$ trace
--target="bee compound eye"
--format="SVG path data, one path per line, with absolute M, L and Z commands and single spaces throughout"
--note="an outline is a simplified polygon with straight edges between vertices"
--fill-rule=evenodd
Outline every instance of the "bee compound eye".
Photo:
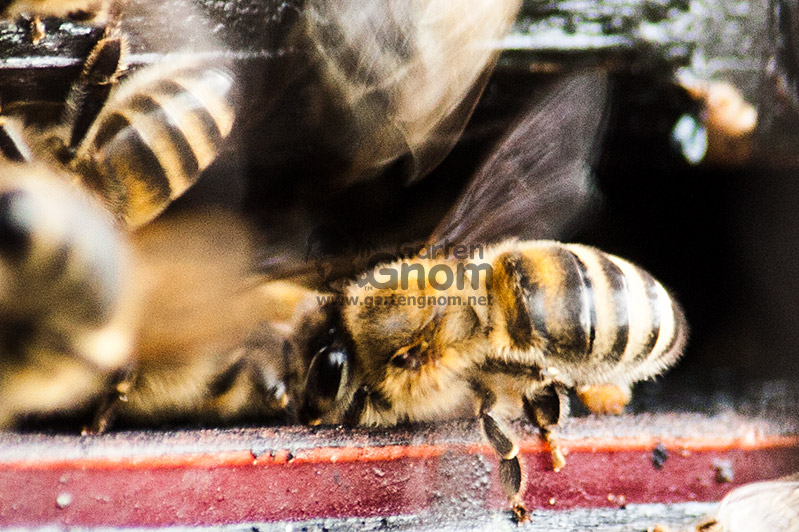
M 336 400 L 348 384 L 348 355 L 345 349 L 326 346 L 319 350 L 310 365 L 307 376 L 304 397 L 299 414 L 301 422 L 308 424 L 318 424 L 325 413 L 332 409 Z
M 335 399 L 346 378 L 348 362 L 348 357 L 346 351 L 342 349 L 336 349 L 324 347 L 317 355 L 314 359 L 309 370 L 309 392 L 312 393 L 322 399 Z
M 16 190 L 0 194 L 0 255 L 15 261 L 21 260 L 28 252 L 32 244 L 31 229 L 34 214 L 31 203 L 22 191 Z

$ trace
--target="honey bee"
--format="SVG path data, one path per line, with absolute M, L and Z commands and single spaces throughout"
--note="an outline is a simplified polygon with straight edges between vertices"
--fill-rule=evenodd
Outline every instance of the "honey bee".
M 289 373 L 274 360 L 282 361 L 281 345 L 268 327 L 259 329 L 257 336 L 252 334 L 259 322 L 272 316 L 258 308 L 260 295 L 250 281 L 252 250 L 252 232 L 239 217 L 223 212 L 210 214 L 194 213 L 154 222 L 133 235 L 131 245 L 136 260 L 131 282 L 136 288 L 137 311 L 133 339 L 134 358 L 127 374 L 109 389 L 105 402 L 97 407 L 91 429 L 100 432 L 106 430 L 114 419 L 140 427 L 168 423 L 196 423 L 225 424 L 238 420 L 279 418 L 287 403 L 284 387 L 269 373 L 281 368 L 281 376 Z
M 212 419 L 211 409 L 222 417 L 230 401 L 222 374 L 239 359 L 232 351 L 254 327 L 258 315 L 242 310 L 242 284 L 250 264 L 250 232 L 233 216 L 194 215 L 188 222 L 175 219 L 142 229 L 175 198 L 182 194 L 214 159 L 233 126 L 233 74 L 223 65 L 208 65 L 177 55 L 143 68 L 119 83 L 126 70 L 127 37 L 113 25 L 93 48 L 69 94 L 61 122 L 38 120 L 36 105 L 16 107 L 0 116 L 0 146 L 6 203 L 0 206 L 10 247 L 1 249 L 3 295 L 1 356 L 15 362 L 5 365 L 0 382 L 0 427 L 12 426 L 29 416 L 86 409 L 98 411 L 91 430 L 103 430 L 119 410 L 135 419 L 140 411 L 158 420 L 157 411 Z M 137 399 L 120 408 L 128 394 Z M 48 393 L 31 392 L 42 386 Z
M 249 414 L 267 417 L 285 408 L 285 395 L 277 384 L 265 385 L 268 368 L 261 371 L 261 353 L 274 351 L 265 332 L 245 343 L 261 316 L 254 303 L 255 293 L 247 282 L 251 264 L 251 230 L 231 214 L 209 213 L 175 216 L 155 222 L 133 234 L 124 233 L 97 200 L 46 166 L 3 162 L 0 186 L 0 365 L 0 428 L 18 426 L 30 419 L 69 416 L 87 419 L 87 431 L 104 431 L 115 417 L 141 426 L 166 420 L 195 419 L 220 422 Z
M 10 425 L 17 415 L 56 411 L 74 407 L 101 390 L 107 377 L 123 368 L 128 360 L 133 340 L 129 327 L 125 280 L 128 276 L 130 260 L 125 241 L 106 212 L 91 199 L 75 190 L 47 167 L 34 165 L 3 164 L 0 191 L 0 217 L 2 248 L 0 255 L 1 280 L 2 362 L 0 366 L 0 427 Z
M 556 435 L 557 425 L 568 415 L 567 388 L 611 384 L 623 390 L 636 381 L 659 375 L 680 357 L 688 335 L 686 321 L 678 303 L 653 276 L 631 263 L 591 247 L 542 239 L 563 231 L 574 220 L 561 209 L 577 213 L 591 193 L 590 166 L 603 119 L 607 80 L 600 72 L 565 75 L 534 103 L 486 162 L 417 256 L 383 264 L 348 282 L 340 293 L 300 319 L 291 343 L 308 365 L 304 380 L 293 391 L 301 423 L 337 423 L 374 426 L 478 416 L 486 439 L 500 459 L 500 483 L 518 521 L 526 518 L 522 496 L 525 478 L 515 439 L 506 422 L 524 413 L 540 430 L 550 445 L 554 470 L 564 467 L 565 459 Z M 475 246 L 466 242 L 478 242 L 479 256 L 467 255 Z
M 225 140 L 231 133 L 235 116 L 233 104 L 234 76 L 224 65 L 208 65 L 190 58 L 168 57 L 162 61 L 143 68 L 119 83 L 127 68 L 128 38 L 116 26 L 109 27 L 86 59 L 82 73 L 71 89 L 61 123 L 24 127 L 25 117 L 0 116 L 0 149 L 8 160 L 30 162 L 39 161 L 71 174 L 71 179 L 97 194 L 118 220 L 129 228 L 134 229 L 148 223 L 176 198 L 187 190 L 216 158 Z
M 568 412 L 565 388 L 617 380 L 628 383 L 657 375 L 675 362 L 683 350 L 687 331 L 682 311 L 663 287 L 646 272 L 624 260 L 589 247 L 546 241 L 513 241 L 486 248 L 484 257 L 467 262 L 403 260 L 377 268 L 383 274 L 411 272 L 409 276 L 385 288 L 362 287 L 354 281 L 343 292 L 344 305 L 331 305 L 322 330 L 310 341 L 314 349 L 300 409 L 301 420 L 309 424 L 346 422 L 375 426 L 459 417 L 470 411 L 479 417 L 486 438 L 500 458 L 500 478 L 505 492 L 519 515 L 525 514 L 519 496 L 523 478 L 515 439 L 504 422 L 524 412 L 538 426 L 551 446 L 555 471 L 566 463 L 553 431 Z M 455 271 L 464 271 L 464 285 L 441 289 L 447 280 L 435 279 L 433 272 L 456 278 Z
M 347 283 L 339 297 L 320 307 L 313 292 L 265 284 L 224 305 L 180 307 L 181 298 L 164 297 L 160 288 L 152 291 L 153 304 L 141 303 L 140 322 L 134 329 L 135 370 L 115 381 L 94 425 L 101 430 L 114 414 L 140 421 L 182 416 L 224 420 L 247 411 L 266 416 L 280 409 L 296 409 L 298 419 L 307 424 L 340 423 L 388 426 L 403 422 L 478 416 L 486 439 L 500 459 L 500 482 L 518 520 L 524 520 L 524 471 L 507 421 L 523 413 L 540 428 L 551 448 L 554 470 L 566 464 L 555 430 L 568 413 L 565 390 L 571 386 L 612 384 L 625 385 L 659 374 L 679 358 L 688 332 L 680 306 L 652 276 L 630 262 L 590 247 L 551 240 L 570 231 L 593 194 L 590 171 L 603 121 L 608 80 L 600 71 L 566 74 L 546 88 L 472 179 L 430 237 L 430 254 L 384 264 Z M 311 27 L 306 28 L 330 85 L 354 114 L 355 137 L 344 136 L 355 180 L 369 176 L 405 153 L 413 159 L 410 182 L 427 172 L 450 147 L 481 90 L 496 50 L 485 44 L 500 35 L 518 9 L 518 2 L 476 1 L 459 13 L 439 2 L 401 4 L 388 20 L 412 21 L 395 32 L 373 31 L 374 20 L 353 3 L 309 3 Z M 224 139 L 233 122 L 227 98 L 233 79 L 214 69 L 192 67 L 181 85 L 180 102 L 205 91 L 224 95 L 203 101 L 193 127 L 172 125 L 169 106 L 153 95 L 176 95 L 165 78 L 174 79 L 181 70 L 154 70 L 156 83 L 142 72 L 111 92 L 102 112 L 93 113 L 78 89 L 60 141 L 27 151 L 52 154 L 52 165 L 72 171 L 75 181 L 98 194 L 114 214 L 132 228 L 148 222 L 187 180 L 186 165 L 198 174 L 203 153 L 217 154 L 215 139 Z M 404 60 L 415 51 L 403 48 L 430 28 L 441 30 L 460 17 L 470 21 L 466 28 L 488 28 L 466 51 L 474 53 L 465 70 L 443 68 L 441 72 L 455 73 L 429 93 L 427 81 L 450 56 L 421 39 L 424 59 L 418 64 Z M 77 86 L 92 87 L 96 67 L 105 81 L 119 73 L 124 41 L 110 34 L 108 44 L 99 45 Z M 218 316 L 244 316 L 228 325 L 197 344 L 181 341 L 181 330 L 155 310 L 177 305 L 175 313 L 204 328 Z M 196 273 L 202 287 L 223 286 L 223 293 L 240 294 L 237 281 L 209 282 L 201 273 L 230 253 L 203 253 L 187 256 L 211 256 Z M 27 160 L 22 135 L 7 124 L 5 131 L 7 157 Z M 261 335 L 237 344 L 232 340 L 262 318 L 269 322 Z M 458 247 L 477 244 L 482 251 L 478 258 L 459 258 Z M 154 136 L 165 144 L 141 146 L 149 130 L 173 132 Z M 393 67 L 381 70 L 387 48 L 398 57 Z M 383 284 L 392 271 L 408 274 L 399 284 Z M 207 152 L 190 144 L 198 130 Z M 173 276 L 158 274 L 149 277 L 168 286 Z M 449 42 L 456 50 L 468 31 Z M 167 238 L 173 242 L 191 241 L 185 234 Z M 454 261 L 447 252 L 449 244 L 456 249 Z M 370 45 L 369 35 L 386 41 Z

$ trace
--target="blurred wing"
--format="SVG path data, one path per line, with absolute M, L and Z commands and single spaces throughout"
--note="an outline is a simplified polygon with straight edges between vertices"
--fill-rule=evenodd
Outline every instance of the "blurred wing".
M 350 165 L 348 180 L 353 181 L 368 178 L 403 156 L 410 156 L 409 181 L 425 174 L 443 158 L 460 135 L 486 80 L 485 74 L 496 60 L 499 41 L 509 29 L 519 9 L 520 0 L 399 0 L 391 2 L 363 2 L 359 0 L 316 1 L 308 2 L 306 32 L 318 60 L 325 83 L 332 92 L 333 102 L 344 109 L 349 116 L 335 124 L 334 136 L 342 145 Z
M 608 86 L 605 73 L 592 71 L 562 76 L 531 105 L 466 187 L 454 206 L 433 233 L 430 243 L 488 243 L 512 237 L 525 239 L 561 238 L 576 225 L 594 194 L 591 168 L 604 121 Z
M 738 488 L 729 493 L 721 502 L 715 521 L 707 530 L 722 532 L 748 532 L 758 530 L 774 532 L 799 532 L 799 479 L 794 478 L 752 483 Z

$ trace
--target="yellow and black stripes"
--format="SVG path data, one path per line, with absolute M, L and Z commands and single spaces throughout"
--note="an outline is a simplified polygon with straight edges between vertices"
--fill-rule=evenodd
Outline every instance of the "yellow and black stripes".
M 595 341 L 596 333 L 595 327 L 596 315 L 591 279 L 582 261 L 564 246 L 541 246 L 528 249 L 523 248 L 500 255 L 495 265 L 495 286 L 509 337 L 513 348 L 519 350 L 538 348 L 545 350 L 548 356 L 568 359 L 575 362 L 590 355 Z
M 589 247 L 542 241 L 519 243 L 502 251 L 494 260 L 494 285 L 492 289 L 496 302 L 493 312 L 502 316 L 494 319 L 494 337 L 500 340 L 506 338 L 510 348 L 515 351 L 537 350 L 555 365 L 573 368 L 572 376 L 580 380 L 614 374 L 648 376 L 658 372 L 673 361 L 684 341 L 685 327 L 680 309 L 658 281 L 645 271 L 624 260 Z
M 88 135 L 78 155 L 84 163 L 88 160 L 94 171 L 95 186 L 120 218 L 133 228 L 146 223 L 195 183 L 200 174 L 216 157 L 223 142 L 231 132 L 234 119 L 232 103 L 233 77 L 222 68 L 206 68 L 198 65 L 169 68 L 159 66 L 149 67 L 129 80 L 120 91 L 112 96 Z

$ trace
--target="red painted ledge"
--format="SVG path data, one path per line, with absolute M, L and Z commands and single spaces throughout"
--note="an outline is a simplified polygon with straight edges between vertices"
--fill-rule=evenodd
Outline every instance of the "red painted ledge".
M 464 500 L 475 508 L 500 509 L 506 506 L 498 486 L 496 459 L 481 438 L 476 422 L 455 422 L 388 430 L 378 430 L 290 427 L 162 432 L 124 432 L 93 437 L 49 436 L 37 434 L 0 434 L 0 526 L 74 525 L 127 527 L 186 526 L 412 514 L 463 506 Z M 727 491 L 747 482 L 777 477 L 799 470 L 799 437 L 795 428 L 782 423 L 737 415 L 662 414 L 569 420 L 561 435 L 568 453 L 566 467 L 560 473 L 551 472 L 549 452 L 529 426 L 516 425 L 518 432 L 527 434 L 520 445 L 527 475 L 526 502 L 530 508 L 565 509 L 584 507 L 615 507 L 636 503 L 670 503 L 719 500 Z M 657 445 L 660 459 L 652 454 Z

